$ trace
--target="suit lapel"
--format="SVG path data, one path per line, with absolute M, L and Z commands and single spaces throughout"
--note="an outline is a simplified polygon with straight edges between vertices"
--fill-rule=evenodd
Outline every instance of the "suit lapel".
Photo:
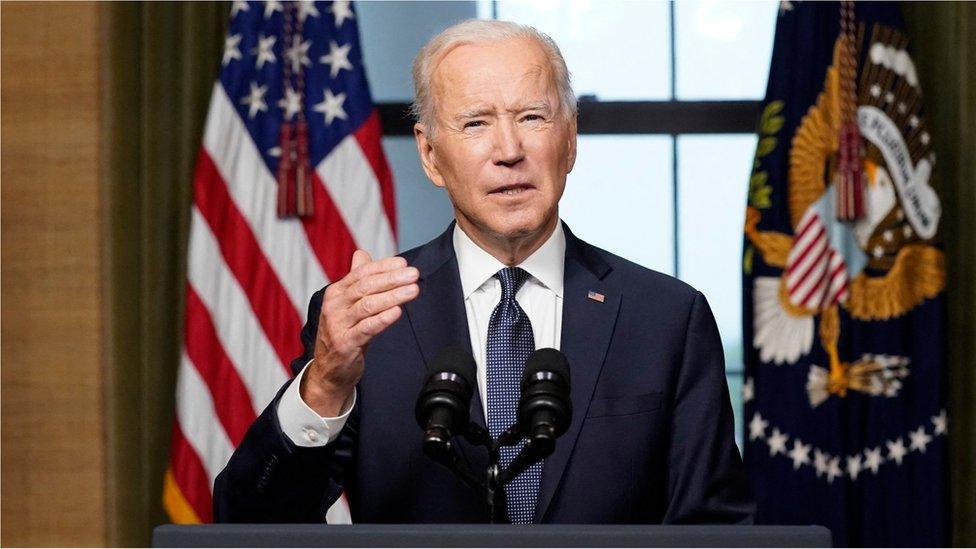
M 535 520 L 541 522 L 559 485 L 581 429 L 613 333 L 620 302 L 620 292 L 602 281 L 611 269 L 592 248 L 577 239 L 564 224 L 567 240 L 564 285 L 562 334 L 560 346 L 570 365 L 571 379 L 572 420 L 567 431 L 557 442 L 555 451 L 546 461 L 543 469 Z M 604 295 L 603 303 L 589 297 L 591 291 Z
M 412 263 L 420 272 L 420 293 L 416 299 L 406 304 L 405 308 L 411 327 L 420 347 L 425 365 L 429 365 L 444 347 L 454 345 L 460 346 L 470 351 L 470 342 L 458 268 L 451 241 L 449 231 L 422 249 Z
M 470 339 L 458 266 L 453 246 L 454 222 L 448 229 L 434 241 L 422 248 L 412 263 L 420 272 L 420 293 L 416 299 L 405 306 L 405 311 L 424 359 L 424 366 L 429 365 L 443 348 L 450 346 L 459 346 L 471 352 Z M 478 450 L 462 438 L 458 438 L 458 446 L 462 454 L 478 475 L 487 469 L 487 453 Z M 484 412 L 477 387 L 475 387 L 470 410 L 471 420 L 485 428 Z

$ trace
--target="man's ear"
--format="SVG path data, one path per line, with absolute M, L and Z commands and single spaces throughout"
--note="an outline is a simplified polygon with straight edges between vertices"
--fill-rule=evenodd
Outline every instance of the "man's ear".
M 571 172 L 575 164 L 577 153 L 577 121 L 576 117 L 573 117 L 569 130 L 568 141 L 566 172 L 568 174 Z
M 413 128 L 418 154 L 425 172 L 427 176 L 434 185 L 440 187 L 445 187 L 444 181 L 437 166 L 436 158 L 436 154 L 433 148 L 433 141 L 430 139 L 428 129 L 422 124 L 416 122 Z

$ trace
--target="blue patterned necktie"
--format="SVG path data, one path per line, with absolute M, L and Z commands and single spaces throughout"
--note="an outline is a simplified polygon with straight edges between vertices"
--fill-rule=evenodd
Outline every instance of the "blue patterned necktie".
M 501 283 L 502 293 L 501 300 L 492 313 L 488 326 L 487 347 L 487 381 L 488 427 L 491 435 L 496 438 L 516 421 L 521 378 L 527 358 L 535 349 L 531 321 L 514 297 L 530 275 L 522 268 L 510 267 L 499 271 L 495 276 Z M 514 524 L 532 523 L 535 511 L 543 462 L 539 462 L 520 474 L 505 487 L 509 520 Z M 510 464 L 525 442 L 518 445 L 501 448 L 499 465 L 502 470 Z

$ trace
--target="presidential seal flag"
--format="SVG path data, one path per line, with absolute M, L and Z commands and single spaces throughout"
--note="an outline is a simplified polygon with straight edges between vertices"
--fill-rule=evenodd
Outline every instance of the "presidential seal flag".
M 328 2 L 232 2 L 229 24 L 193 182 L 183 350 L 179 367 L 170 465 L 164 480 L 163 503 L 173 523 L 211 522 L 213 482 L 250 426 L 300 364 L 291 362 L 303 353 L 299 334 L 311 294 L 347 273 L 357 246 L 378 258 L 396 253 L 393 183 L 380 143 L 380 123 L 371 99 L 362 62 L 355 11 L 349 1 Z M 328 522 L 349 522 L 349 511 L 342 498 L 328 512 Z
M 831 528 L 836 546 L 946 545 L 947 541 L 946 420 L 944 376 L 944 305 L 945 263 L 939 232 L 940 202 L 937 190 L 937 160 L 922 105 L 924 98 L 898 7 L 885 3 L 781 2 L 770 73 L 758 131 L 759 137 L 749 188 L 744 244 L 745 432 L 744 454 L 758 505 L 757 522 L 770 524 L 821 524 Z

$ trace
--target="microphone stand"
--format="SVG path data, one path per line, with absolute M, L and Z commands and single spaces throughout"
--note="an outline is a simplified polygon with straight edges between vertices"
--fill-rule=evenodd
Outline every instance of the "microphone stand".
M 498 522 L 500 511 L 505 508 L 504 492 L 498 482 L 499 470 L 498 465 L 500 458 L 500 446 L 496 440 L 492 438 L 489 432 L 478 424 L 471 422 L 465 434 L 465 438 L 473 445 L 485 447 L 489 455 L 489 463 L 486 473 L 485 482 L 481 483 L 480 489 L 487 508 L 489 521 L 492 525 Z
M 482 494 L 487 508 L 489 521 L 493 524 L 503 521 L 507 516 L 507 504 L 504 487 L 521 472 L 550 453 L 539 449 L 529 437 L 525 447 L 505 470 L 500 470 L 500 448 L 519 444 L 524 438 L 514 425 L 501 434 L 497 439 L 493 438 L 487 430 L 472 421 L 463 436 L 473 445 L 486 447 L 489 457 L 489 464 L 483 481 L 474 473 L 465 461 L 461 459 L 454 444 L 447 431 L 438 430 L 424 440 L 423 451 L 429 458 L 454 472 L 466 485 Z
M 486 489 L 485 483 L 474 474 L 465 462 L 461 460 L 451 439 L 446 437 L 447 432 L 439 432 L 436 436 L 425 439 L 423 446 L 424 453 L 435 462 L 448 468 L 470 487 L 479 491 Z
M 489 522 L 494 525 L 507 516 L 507 501 L 503 487 L 519 474 L 532 465 L 552 452 L 533 444 L 533 439 L 529 439 L 522 451 L 504 471 L 499 468 L 500 448 L 518 445 L 524 438 L 514 425 L 501 434 L 497 439 L 490 436 L 489 432 L 472 421 L 464 437 L 472 444 L 484 447 L 488 450 L 489 460 L 485 482 L 478 481 L 477 488 L 468 481 L 469 485 L 482 491 L 488 512 Z M 454 459 L 460 460 L 455 453 Z

